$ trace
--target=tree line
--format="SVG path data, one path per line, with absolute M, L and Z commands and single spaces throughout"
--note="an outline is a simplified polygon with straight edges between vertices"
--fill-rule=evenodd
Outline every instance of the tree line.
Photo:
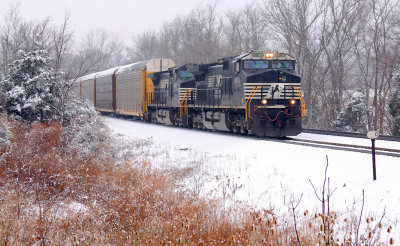
M 293 55 L 297 61 L 297 71 L 302 77 L 302 88 L 307 106 L 305 127 L 362 132 L 374 129 L 388 134 L 394 127 L 393 117 L 388 110 L 390 94 L 394 87 L 393 79 L 395 67 L 399 60 L 399 1 L 383 0 L 303 0 L 299 1 L 281 0 L 265 0 L 246 5 L 242 9 L 231 11 L 218 11 L 218 4 L 214 2 L 193 10 L 187 16 L 180 16 L 165 24 L 160 30 L 143 33 L 135 37 L 135 46 L 131 53 L 133 61 L 161 56 L 170 57 L 179 63 L 215 61 L 219 57 L 227 56 L 258 49 L 283 51 Z
M 133 45 L 129 46 L 122 44 L 117 37 L 103 30 L 94 30 L 77 42 L 73 38 L 73 31 L 70 27 L 70 15 L 66 15 L 64 24 L 60 26 L 52 26 L 49 18 L 37 23 L 25 22 L 18 14 L 18 8 L 11 8 L 1 26 L 0 34 L 1 46 L 1 70 L 3 75 L 7 74 L 8 65 L 14 60 L 18 50 L 30 51 L 34 46 L 48 51 L 52 58 L 52 67 L 55 72 L 64 70 L 64 77 L 73 78 L 87 73 L 142 60 L 159 57 L 172 58 L 177 64 L 210 62 L 222 57 L 235 55 L 251 50 L 276 50 L 289 53 L 297 59 L 297 71 L 302 77 L 302 89 L 307 107 L 307 115 L 304 121 L 304 127 L 325 129 L 364 132 L 371 130 L 379 130 L 383 133 L 390 133 L 399 124 L 395 122 L 397 112 L 392 105 L 399 96 L 395 87 L 396 68 L 399 60 L 399 0 L 302 0 L 298 1 L 282 0 L 261 0 L 249 4 L 238 10 L 224 10 L 217 0 L 194 8 L 185 15 L 177 16 L 158 29 L 144 32 L 133 36 Z

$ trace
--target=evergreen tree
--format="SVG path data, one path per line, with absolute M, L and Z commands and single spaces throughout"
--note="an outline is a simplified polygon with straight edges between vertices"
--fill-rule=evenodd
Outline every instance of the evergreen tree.
M 18 59 L 14 61 L 10 68 L 10 71 L 3 84 L 5 94 L 6 106 L 8 113 L 18 115 L 24 120 L 28 122 L 38 121 L 47 122 L 57 118 L 56 112 L 58 100 L 55 82 L 54 74 L 49 65 L 49 59 L 46 51 L 42 50 L 37 50 L 32 52 L 26 53 L 23 51 L 18 51 Z
M 356 91 L 352 95 L 350 100 L 345 106 L 340 113 L 337 120 L 335 122 L 335 126 L 336 130 L 348 132 L 357 132 L 364 133 L 368 130 L 367 128 L 368 124 L 368 120 L 367 115 L 368 117 L 369 108 L 366 97 L 362 92 Z
M 390 112 L 393 118 L 393 125 L 392 134 L 395 136 L 400 136 L 400 74 L 398 73 L 393 77 L 394 87 L 394 88 L 392 92 L 389 104 Z

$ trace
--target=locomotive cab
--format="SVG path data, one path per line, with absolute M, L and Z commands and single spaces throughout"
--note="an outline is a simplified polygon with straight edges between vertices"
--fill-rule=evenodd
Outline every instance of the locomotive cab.
M 270 136 L 279 137 L 298 134 L 302 131 L 301 122 L 302 110 L 304 107 L 300 90 L 300 78 L 295 72 L 295 60 L 287 54 L 275 52 L 253 52 L 245 57 L 241 57 L 241 64 L 244 93 L 244 100 L 246 101 L 245 110 L 247 126 L 251 133 L 261 136 Z

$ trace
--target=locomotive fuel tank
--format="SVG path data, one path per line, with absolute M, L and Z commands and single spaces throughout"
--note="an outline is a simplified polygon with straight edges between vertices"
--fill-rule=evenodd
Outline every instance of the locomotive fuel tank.
M 170 113 L 168 109 L 159 109 L 161 110 L 156 110 L 156 114 L 155 112 L 157 122 L 163 124 L 168 125 L 172 125 L 172 122 L 170 117 Z
M 211 130 L 227 131 L 231 131 L 232 129 L 228 126 L 230 126 L 228 116 L 226 113 L 222 112 L 213 111 L 209 111 L 207 112 L 203 112 L 203 124 L 204 128 Z

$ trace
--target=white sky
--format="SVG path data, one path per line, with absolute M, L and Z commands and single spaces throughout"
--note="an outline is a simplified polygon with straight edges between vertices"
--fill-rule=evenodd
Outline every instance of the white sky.
M 78 39 L 90 30 L 95 29 L 103 29 L 118 34 L 123 42 L 130 42 L 130 39 L 133 34 L 138 34 L 146 30 L 157 30 L 167 21 L 171 20 L 178 15 L 182 15 L 188 12 L 197 5 L 203 5 L 207 3 L 207 0 L 0 0 L 0 21 L 4 20 L 4 15 L 9 9 L 10 4 L 20 3 L 20 14 L 25 20 L 34 21 L 40 21 L 49 16 L 54 24 L 61 24 L 67 10 L 71 15 L 71 21 L 72 27 L 75 31 L 75 37 Z M 222 12 L 229 9 L 239 9 L 252 0 L 221 0 L 219 8 Z

